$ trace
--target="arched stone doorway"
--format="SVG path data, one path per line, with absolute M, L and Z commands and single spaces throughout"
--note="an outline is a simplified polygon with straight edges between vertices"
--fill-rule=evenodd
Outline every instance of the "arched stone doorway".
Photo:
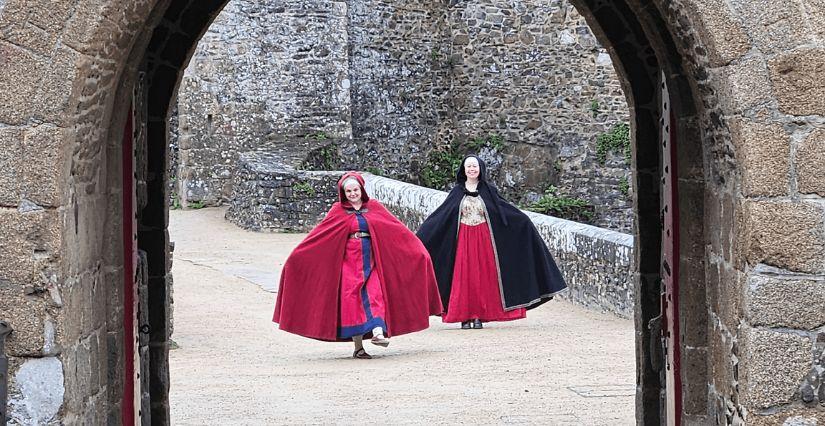
M 680 56 L 685 44 L 693 42 L 689 32 L 666 25 L 679 17 L 661 15 L 658 8 L 629 2 L 572 1 L 612 56 L 631 110 L 636 219 L 636 260 L 638 271 L 636 310 L 637 350 L 637 420 L 644 424 L 657 424 L 665 418 L 665 369 L 659 334 L 662 297 L 663 253 L 677 240 L 680 271 L 677 299 L 681 301 L 679 317 L 681 344 L 688 347 L 677 360 L 692 367 L 689 375 L 681 374 L 682 390 L 671 403 L 688 419 L 708 415 L 708 367 L 700 362 L 708 351 L 706 285 L 717 285 L 706 281 L 704 259 L 704 233 L 705 175 L 703 146 L 713 146 L 713 132 L 699 132 L 715 102 L 712 94 L 702 94 L 701 85 L 692 78 L 702 58 Z M 137 248 L 145 252 L 143 298 L 149 312 L 140 312 L 137 347 L 143 363 L 144 408 L 150 406 L 152 422 L 168 422 L 168 369 L 170 253 L 167 229 L 168 219 L 166 162 L 169 112 L 183 71 L 198 41 L 227 1 L 196 2 L 192 1 L 158 5 L 154 11 L 157 26 L 148 26 L 133 52 L 118 93 L 127 94 L 136 86 L 134 107 L 136 171 L 135 175 Z M 666 215 L 662 193 L 664 173 L 662 160 L 670 148 L 661 144 L 664 128 L 675 123 L 676 152 L 673 182 L 679 193 L 679 223 L 671 230 L 682 237 L 678 240 L 663 238 L 662 225 Z M 122 98 L 113 122 L 114 130 L 130 119 L 130 103 Z M 662 85 L 667 86 L 673 123 L 662 121 Z M 138 314 L 136 299 L 129 308 Z M 128 365 L 126 389 L 136 388 L 129 385 Z
M 820 82 L 825 78 L 825 16 L 818 1 L 766 2 L 731 0 L 620 1 L 572 0 L 613 56 L 633 112 L 638 257 L 637 346 L 639 422 L 656 423 L 661 417 L 661 358 L 654 321 L 659 315 L 662 270 L 679 268 L 679 316 L 671 318 L 680 341 L 684 419 L 707 413 L 706 422 L 772 424 L 794 417 L 809 423 L 822 419 L 825 304 L 821 291 L 825 269 L 825 178 L 821 175 L 825 92 Z M 164 190 L 165 113 L 176 92 L 177 79 L 195 43 L 225 1 L 36 1 L 0 0 L 0 159 L 0 313 L 14 329 L 7 341 L 13 397 L 25 405 L 39 396 L 21 388 L 36 383 L 30 373 L 45 373 L 55 397 L 19 417 L 36 422 L 117 423 L 123 409 L 132 414 L 136 398 L 123 399 L 124 379 L 124 341 L 143 350 L 141 359 L 150 362 L 146 397 L 157 413 L 153 420 L 162 424 L 166 419 L 166 307 L 169 257 Z M 124 304 L 124 270 L 130 295 L 134 290 L 132 272 L 148 278 L 149 313 L 124 333 L 124 320 L 135 321 L 135 304 Z M 673 173 L 678 200 L 678 244 L 666 234 L 660 178 Z M 145 87 L 135 107 L 135 157 L 123 164 L 123 133 L 136 87 Z M 669 173 L 663 166 L 662 128 L 675 135 L 676 151 Z M 659 120 L 661 72 L 675 125 Z M 136 261 L 134 249 L 126 253 L 134 272 L 124 266 L 124 238 L 146 250 L 146 261 Z M 679 261 L 661 265 L 662 254 L 674 256 L 678 247 Z M 129 174 L 129 164 L 147 165 L 136 170 Z

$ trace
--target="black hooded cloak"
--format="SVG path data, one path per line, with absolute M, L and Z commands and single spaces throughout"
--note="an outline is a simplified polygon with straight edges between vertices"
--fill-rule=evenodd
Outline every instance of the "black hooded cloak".
M 486 165 L 478 156 L 471 155 L 464 158 L 457 173 L 456 186 L 452 188 L 444 202 L 424 221 L 417 233 L 432 258 L 441 298 L 445 311 L 449 304 L 458 233 L 460 204 L 464 196 L 480 196 L 486 206 L 496 248 L 503 298 L 502 303 L 505 311 L 523 307 L 530 309 L 552 299 L 553 295 L 566 289 L 566 284 L 553 258 L 534 225 L 525 214 L 502 198 L 494 186 L 486 181 Z M 464 169 L 464 163 L 471 156 L 479 161 L 480 171 L 477 192 L 468 192 L 464 184 L 467 179 Z

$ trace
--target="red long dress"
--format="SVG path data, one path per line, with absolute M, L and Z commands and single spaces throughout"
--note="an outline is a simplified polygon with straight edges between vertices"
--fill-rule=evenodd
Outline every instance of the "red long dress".
M 380 279 L 377 273 L 372 273 L 375 263 L 372 253 L 370 236 L 360 238 L 349 238 L 346 244 L 341 275 L 340 298 L 340 315 L 338 329 L 338 338 L 346 338 L 366 334 L 376 327 L 386 330 L 384 297 Z M 351 214 L 349 234 L 369 231 L 366 220 L 361 213 Z
M 451 323 L 478 319 L 484 322 L 495 321 L 509 321 L 526 317 L 526 308 L 519 308 L 505 311 L 497 263 L 497 259 L 483 200 L 479 197 L 465 196 L 459 209 L 460 219 L 450 297 L 447 313 L 443 318 L 443 322 Z

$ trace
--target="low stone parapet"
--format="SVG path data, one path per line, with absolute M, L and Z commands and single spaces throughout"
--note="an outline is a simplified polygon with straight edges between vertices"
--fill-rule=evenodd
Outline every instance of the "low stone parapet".
M 285 232 L 308 232 L 322 219 L 333 203 L 337 201 L 336 184 L 343 172 L 298 170 L 282 162 L 276 154 L 253 152 L 240 155 L 233 181 L 233 193 L 226 216 L 227 220 L 243 228 L 258 231 Z
M 633 273 L 633 236 L 605 229 L 531 212 L 526 212 L 547 244 L 571 289 L 560 297 L 588 307 L 611 312 L 622 317 L 630 318 L 633 314 L 634 298 Z M 447 193 L 410 184 L 383 177 L 365 174 L 367 193 L 379 200 L 411 229 L 416 230 L 427 216 L 441 204 L 446 197 Z

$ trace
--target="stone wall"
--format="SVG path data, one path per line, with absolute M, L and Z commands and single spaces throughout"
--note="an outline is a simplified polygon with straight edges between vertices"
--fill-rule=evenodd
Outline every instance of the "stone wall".
M 179 150 L 178 194 L 183 205 L 194 202 L 210 205 L 219 204 L 232 193 L 232 176 L 239 153 L 255 149 L 271 149 L 293 137 L 328 140 L 351 137 L 348 20 L 346 2 L 325 0 L 279 1 L 236 0 L 229 3 L 200 41 L 181 83 L 177 106 L 178 124 L 172 146 Z
M 514 200 L 534 200 L 552 182 L 562 193 L 585 199 L 596 207 L 596 225 L 627 232 L 632 228 L 631 196 L 619 188 L 630 180 L 629 164 L 622 152 L 609 154 L 604 165 L 596 160 L 596 138 L 619 123 L 627 123 L 629 119 L 627 103 L 608 54 L 599 44 L 581 15 L 565 0 L 541 0 L 520 2 L 482 1 L 451 3 L 448 20 L 451 26 L 452 91 L 453 125 L 456 139 L 465 140 L 500 134 L 506 143 L 501 150 L 485 148 L 481 152 L 498 187 L 504 196 Z
M 386 174 L 412 179 L 430 147 L 438 143 L 438 127 L 448 113 L 448 105 L 450 69 L 443 64 L 444 57 L 436 54 L 445 50 L 447 35 L 441 1 L 434 0 L 359 0 L 350 2 L 349 25 L 351 51 L 350 62 L 353 140 L 351 145 L 344 148 L 347 168 L 369 169 L 373 168 Z
M 527 212 L 555 259 L 571 291 L 563 292 L 561 297 L 591 308 L 611 312 L 622 317 L 632 317 L 634 301 L 633 268 L 633 237 L 630 235 L 539 214 Z M 378 176 L 365 174 L 367 194 L 381 202 L 411 229 L 416 230 L 427 216 L 439 206 L 446 197 L 447 193 Z
M 283 163 L 278 155 L 262 153 L 241 154 L 238 160 L 238 168 L 234 178 L 233 196 L 226 214 L 226 219 L 245 229 L 257 231 L 308 232 L 318 224 L 333 203 L 338 200 L 337 183 L 343 172 L 297 170 Z
M 822 324 L 821 289 L 825 272 L 825 175 L 821 174 L 825 96 L 825 32 L 821 1 L 778 2 L 733 0 L 612 1 L 572 0 L 608 47 L 628 93 L 636 136 L 634 144 L 636 232 L 637 261 L 638 423 L 659 423 L 660 374 L 649 374 L 657 336 L 648 334 L 646 311 L 655 315 L 659 288 L 658 152 L 655 80 L 647 77 L 665 70 L 673 87 L 680 137 L 678 146 L 681 248 L 699 255 L 684 256 L 680 266 L 694 297 L 682 299 L 680 323 L 685 339 L 683 390 L 689 391 L 683 419 L 692 416 L 693 424 L 816 424 L 825 421 L 821 400 L 808 402 L 821 361 Z M 162 316 L 170 305 L 164 282 L 170 255 L 166 234 L 166 109 L 176 93 L 178 73 L 223 2 L 194 0 L 4 1 L 0 1 L 0 94 L 0 289 L 0 312 L 15 330 L 9 337 L 11 399 L 39 405 L 12 412 L 17 423 L 118 424 L 124 360 L 122 325 L 123 238 L 122 188 L 122 130 L 140 60 L 148 56 L 154 61 L 148 75 L 153 113 L 148 119 L 150 136 L 143 146 L 149 164 L 144 191 L 146 223 L 141 223 L 139 243 L 147 249 L 150 294 L 149 317 Z M 167 329 L 152 325 L 152 380 L 168 375 Z M 152 388 L 152 422 L 167 424 L 165 392 Z M 41 399 L 43 387 L 50 390 L 50 399 Z
M 189 201 L 217 204 L 230 196 L 231 164 L 242 150 L 270 148 L 283 140 L 277 136 L 295 131 L 341 138 L 329 143 L 336 168 L 369 170 L 419 184 L 433 149 L 492 135 L 502 136 L 503 148 L 481 151 L 501 192 L 518 203 L 535 201 L 551 183 L 563 194 L 581 198 L 596 206 L 596 224 L 625 231 L 631 228 L 629 165 L 622 154 L 609 154 L 605 165 L 596 162 L 596 136 L 629 119 L 626 102 L 607 53 L 596 41 L 583 19 L 566 0 L 533 0 L 512 5 L 493 1 L 444 3 L 435 1 L 362 0 L 345 3 L 322 2 L 291 5 L 284 11 L 279 1 L 253 7 L 242 1 L 228 6 L 204 38 L 186 74 L 179 98 L 180 197 L 184 205 Z M 259 54 L 271 45 L 293 45 L 288 54 Z M 296 108 L 284 107 L 282 100 L 293 98 L 308 104 L 315 95 L 317 103 Z M 329 34 L 322 37 L 313 22 L 329 20 Z M 279 22 L 277 33 L 262 34 L 261 25 Z M 299 74 L 304 81 L 293 84 L 281 84 Z M 308 14 L 314 16 L 308 27 L 301 19 Z M 334 5 L 336 13 L 318 12 Z

